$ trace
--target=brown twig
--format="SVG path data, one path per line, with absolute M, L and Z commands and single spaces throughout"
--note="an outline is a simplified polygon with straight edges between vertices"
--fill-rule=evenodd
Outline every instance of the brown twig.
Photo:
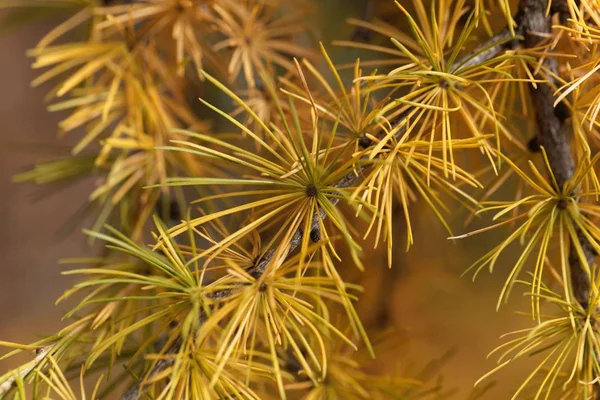
M 554 106 L 555 98 L 552 87 L 554 82 L 539 84 L 537 88 L 529 87 L 532 96 L 538 129 L 538 138 L 540 143 L 545 149 L 551 169 L 560 188 L 563 188 L 565 183 L 573 177 L 576 166 L 566 132 L 567 126 L 559 108 Z M 568 17 L 568 8 L 565 0 L 552 0 L 550 15 L 546 15 L 547 0 L 521 0 L 516 21 L 523 29 L 525 47 L 532 48 L 539 44 L 552 30 L 552 15 L 558 12 L 561 23 L 565 23 Z M 572 237 L 569 246 L 569 255 L 568 259 L 570 272 L 571 289 L 575 298 L 585 311 L 589 309 L 590 278 L 584 268 L 578 250 L 578 246 L 582 250 L 585 261 L 588 267 L 594 266 L 596 254 L 594 248 L 578 226 L 575 230 L 578 243 Z M 554 74 L 559 73 L 555 57 L 545 57 L 543 66 Z M 600 400 L 600 385 L 595 383 L 595 399 Z
M 571 150 L 568 138 L 566 134 L 567 126 L 563 118 L 555 112 L 559 109 L 554 107 L 555 97 L 552 82 L 539 84 L 536 88 L 530 86 L 537 123 L 539 143 L 544 147 L 552 171 L 560 188 L 573 177 L 576 165 Z M 551 33 L 552 26 L 551 15 L 546 16 L 547 0 L 521 0 L 518 13 L 515 19 L 521 29 L 524 38 L 523 45 L 527 48 L 534 48 Z M 571 287 L 575 298 L 584 309 L 588 309 L 590 281 L 576 249 L 580 245 L 588 266 L 594 265 L 595 259 L 595 251 L 578 227 L 576 231 L 579 243 L 570 242 L 569 262 L 571 279 Z M 543 62 L 545 68 L 553 74 L 558 74 L 557 60 L 553 57 L 546 57 Z M 552 11 L 562 14 L 566 4 L 561 5 L 564 1 L 553 0 L 553 6 Z

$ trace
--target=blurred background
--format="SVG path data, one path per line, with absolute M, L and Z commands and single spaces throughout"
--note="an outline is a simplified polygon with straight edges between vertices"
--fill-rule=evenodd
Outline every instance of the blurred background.
M 51 158 L 56 151 L 67 144 L 57 141 L 56 128 L 59 117 L 48 112 L 43 99 L 48 87 L 30 88 L 30 82 L 37 73 L 30 68 L 30 60 L 24 55 L 49 28 L 51 24 L 35 23 L 26 27 L 17 29 L 5 29 L 0 32 L 0 48 L 3 54 L 0 64 L 0 85 L 3 95 L 0 101 L 0 117 L 3 121 L 0 132 L 0 253 L 2 258 L 0 281 L 0 337 L 6 341 L 29 342 L 39 335 L 59 328 L 62 309 L 54 306 L 56 299 L 69 284 L 69 280 L 61 275 L 57 262 L 59 258 L 86 254 L 85 241 L 78 228 L 65 238 L 58 234 L 59 229 L 73 214 L 85 200 L 92 183 L 88 182 L 68 188 L 57 194 L 43 193 L 32 185 L 18 185 L 11 182 L 13 176 L 28 169 L 37 161 Z M 14 365 L 14 361 L 3 361 L 0 366 L 3 371 Z
M 62 304 L 55 306 L 55 300 L 73 282 L 60 274 L 59 258 L 93 255 L 94 250 L 87 247 L 81 231 L 85 222 L 66 236 L 60 233 L 60 229 L 86 200 L 95 182 L 81 182 L 56 193 L 42 192 L 31 184 L 13 184 L 11 177 L 33 165 L 35 161 L 51 159 L 54 153 L 68 145 L 68 138 L 58 141 L 55 128 L 61 116 L 47 112 L 44 100 L 48 87 L 31 88 L 30 83 L 37 73 L 30 68 L 31 60 L 24 55 L 50 27 L 51 23 L 37 21 L 24 27 L 0 30 L 0 121 L 0 307 L 0 340 L 29 343 L 39 336 L 61 328 L 61 317 L 67 308 Z M 405 253 L 403 237 L 397 237 L 396 261 L 391 271 L 387 269 L 384 255 L 379 252 L 367 252 L 365 265 L 377 271 L 368 269 L 364 277 L 365 295 L 358 308 L 368 324 L 376 324 L 384 320 L 396 329 L 405 332 L 411 341 L 405 352 L 383 355 L 383 362 L 399 361 L 422 366 L 454 349 L 455 353 L 443 366 L 442 371 L 447 388 L 457 388 L 456 399 L 465 399 L 471 392 L 474 382 L 483 374 L 495 366 L 495 357 L 486 360 L 487 353 L 501 343 L 499 335 L 530 325 L 528 318 L 516 315 L 513 311 L 527 309 L 526 299 L 515 294 L 511 302 L 496 312 L 497 297 L 507 272 L 500 269 L 493 275 L 483 273 L 474 285 L 469 276 L 459 277 L 471 263 L 497 243 L 503 232 L 498 232 L 455 243 L 446 240 L 447 234 L 429 211 L 424 209 L 414 213 L 415 244 L 409 253 Z M 483 399 L 506 399 L 524 376 L 515 368 L 494 376 L 496 386 L 484 395 Z M 334 15 L 342 9 L 344 15 L 360 17 L 361 8 L 358 0 L 327 0 L 322 5 L 325 15 Z M 323 37 L 350 35 L 351 31 L 338 16 L 325 25 Z M 467 212 L 460 211 L 450 216 L 457 234 L 472 229 L 463 227 Z M 16 366 L 19 358 L 0 361 L 0 373 Z M 352 58 L 351 52 L 346 51 L 345 57 Z M 402 231 L 400 220 L 397 228 Z

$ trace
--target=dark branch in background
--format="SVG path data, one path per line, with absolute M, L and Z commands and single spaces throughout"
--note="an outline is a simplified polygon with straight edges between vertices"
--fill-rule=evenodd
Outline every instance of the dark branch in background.
M 538 130 L 538 143 L 545 149 L 551 169 L 560 188 L 573 176 L 576 166 L 571 150 L 567 134 L 568 125 L 564 122 L 569 116 L 565 106 L 560 103 L 555 109 L 553 105 L 555 101 L 554 90 L 551 84 L 538 84 L 537 89 L 530 85 L 530 90 L 533 102 Z M 552 30 L 552 15 L 546 16 L 547 0 L 521 0 L 518 13 L 515 19 L 524 38 L 523 45 L 527 48 L 532 48 L 538 45 Z M 590 281 L 576 250 L 577 244 L 570 242 L 569 262 L 571 279 L 571 285 L 575 298 L 584 309 L 588 309 Z M 580 229 L 576 228 L 578 239 L 588 266 L 592 266 L 595 261 L 595 251 Z M 567 6 L 565 0 L 552 0 L 552 13 L 559 13 L 563 22 Z M 554 74 L 558 74 L 557 60 L 553 57 L 545 57 L 543 66 Z
M 356 41 L 365 42 L 369 42 L 374 32 L 363 27 L 356 28 L 351 37 L 351 40 Z M 369 21 L 372 19 L 374 11 L 374 4 L 375 0 L 363 0 L 363 8 L 362 12 L 361 19 L 365 21 Z
M 560 103 L 554 108 L 555 97 L 551 85 L 540 83 L 537 88 L 530 86 L 530 90 L 533 102 L 538 130 L 538 142 L 545 149 L 551 169 L 560 188 L 573 176 L 576 166 L 570 146 L 567 133 L 568 125 L 564 122 L 569 116 L 568 110 L 564 104 Z M 518 13 L 515 19 L 524 36 L 524 47 L 532 48 L 539 44 L 552 30 L 552 15 L 558 13 L 562 24 L 565 24 L 569 15 L 566 0 L 552 0 L 550 15 L 546 16 L 547 0 L 521 0 Z M 587 266 L 591 267 L 595 262 L 596 251 L 583 233 L 580 228 L 575 226 L 578 244 L 571 239 L 568 258 L 572 291 L 575 298 L 585 311 L 589 309 L 590 279 L 583 266 L 576 247 L 581 247 Z M 543 62 L 545 67 L 554 74 L 558 75 L 558 66 L 555 57 L 546 57 Z M 595 398 L 600 400 L 600 387 L 597 381 L 594 385 L 596 389 Z

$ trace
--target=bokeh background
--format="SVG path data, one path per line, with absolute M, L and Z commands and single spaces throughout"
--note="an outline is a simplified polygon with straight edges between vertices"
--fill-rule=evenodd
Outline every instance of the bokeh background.
M 52 25 L 47 21 L 37 22 L 23 27 L 0 30 L 0 324 L 0 340 L 26 343 L 35 340 L 38 335 L 55 331 L 61 327 L 61 317 L 67 305 L 55 305 L 55 300 L 72 282 L 61 274 L 60 258 L 88 255 L 97 251 L 86 246 L 81 230 L 86 225 L 85 221 L 68 235 L 62 234 L 60 230 L 82 205 L 95 182 L 82 182 L 55 193 L 40 191 L 32 185 L 13 184 L 10 177 L 31 167 L 34 162 L 51 158 L 66 147 L 69 139 L 58 141 L 55 128 L 60 116 L 47 112 L 44 97 L 48 87 L 30 88 L 30 81 L 36 76 L 25 53 Z M 404 253 L 404 242 L 398 237 L 395 263 L 391 271 L 387 269 L 383 254 L 368 251 L 365 299 L 357 306 L 367 323 L 376 323 L 378 318 L 387 318 L 392 326 L 410 338 L 410 345 L 402 348 L 402 352 L 384 355 L 383 362 L 397 361 L 422 365 L 455 349 L 455 354 L 441 369 L 447 387 L 459 389 L 454 399 L 465 399 L 471 393 L 473 382 L 495 365 L 494 357 L 487 359 L 486 354 L 500 343 L 499 335 L 529 325 L 527 317 L 517 316 L 514 311 L 527 309 L 526 299 L 514 295 L 511 303 L 496 312 L 497 297 L 507 271 L 500 269 L 493 276 L 485 273 L 473 284 L 469 275 L 461 279 L 460 274 L 478 257 L 498 242 L 502 232 L 454 243 L 446 240 L 447 234 L 427 210 L 419 210 L 413 215 L 416 243 L 409 253 Z M 324 25 L 323 37 L 350 35 L 352 30 L 345 25 L 343 16 L 360 16 L 360 0 L 323 0 L 321 17 L 329 22 Z M 520 370 L 514 368 L 495 376 L 496 386 L 484 395 L 483 399 L 509 399 L 511 391 L 524 375 Z M 459 211 L 449 216 L 457 232 L 465 231 L 463 224 L 467 214 Z M 16 366 L 19 358 L 0 361 L 0 373 Z M 386 306 L 387 316 L 375 309 L 382 305 Z M 346 51 L 343 57 L 353 57 Z

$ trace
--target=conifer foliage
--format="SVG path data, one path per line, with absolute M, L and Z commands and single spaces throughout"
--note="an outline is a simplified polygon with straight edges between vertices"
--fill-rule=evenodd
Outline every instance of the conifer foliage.
M 63 114 L 57 132 L 79 138 L 68 156 L 39 164 L 15 178 L 41 185 L 64 184 L 93 175 L 98 183 L 85 206 L 96 218 L 86 231 L 92 243 L 103 246 L 100 256 L 74 260 L 66 274 L 80 278 L 60 299 L 76 304 L 65 316 L 65 328 L 32 344 L 3 343 L 9 357 L 22 352 L 32 354 L 27 363 L 0 376 L 0 398 L 120 399 L 445 399 L 452 391 L 431 377 L 432 363 L 421 372 L 377 365 L 378 353 L 400 343 L 399 334 L 387 335 L 363 324 L 355 303 L 368 294 L 351 277 L 357 270 L 367 274 L 387 266 L 366 262 L 372 246 L 383 250 L 392 269 L 396 246 L 409 251 L 415 240 L 415 207 L 425 207 L 453 241 L 499 229 L 505 237 L 490 249 L 473 249 L 482 257 L 465 272 L 476 277 L 483 269 L 502 270 L 508 275 L 497 301 L 502 308 L 515 290 L 530 297 L 531 328 L 510 334 L 497 350 L 498 368 L 484 372 L 471 398 L 484 398 L 486 385 L 496 372 L 532 355 L 539 361 L 513 392 L 515 399 L 600 399 L 600 275 L 595 260 L 600 251 L 600 183 L 596 175 L 600 133 L 600 6 L 596 0 L 474 0 L 364 0 L 362 19 L 349 18 L 351 37 L 337 37 L 333 43 L 320 42 L 317 26 L 323 2 L 303 0 L 0 0 L 12 16 L 60 16 L 60 20 L 28 53 L 39 73 L 32 85 L 53 84 L 47 96 L 49 111 Z M 485 226 L 452 233 L 447 216 L 459 204 L 468 216 L 488 222 Z M 406 243 L 394 238 L 396 220 L 404 222 Z M 348 63 L 335 60 L 340 48 L 347 54 L 362 54 Z

